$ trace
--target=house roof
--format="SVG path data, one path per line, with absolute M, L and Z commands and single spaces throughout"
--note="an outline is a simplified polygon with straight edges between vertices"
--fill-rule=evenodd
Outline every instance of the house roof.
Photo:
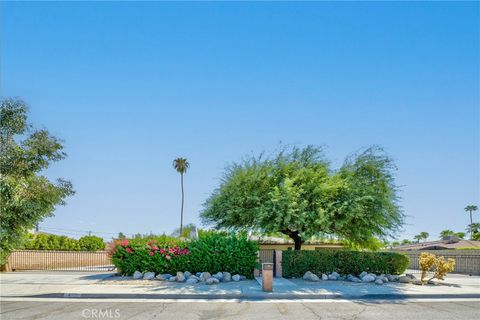
M 468 240 L 463 240 L 463 239 L 455 242 L 444 240 L 433 241 L 404 245 L 397 246 L 392 249 L 397 250 L 410 251 L 413 250 L 437 250 L 465 248 L 480 248 L 480 241 Z

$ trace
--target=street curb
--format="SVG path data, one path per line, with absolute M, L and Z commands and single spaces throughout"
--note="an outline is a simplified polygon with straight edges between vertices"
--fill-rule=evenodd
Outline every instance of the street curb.
M 76 293 L 53 293 L 49 294 L 32 295 L 16 296 L 0 296 L 7 298 L 43 298 L 47 299 L 51 298 L 78 299 L 147 299 L 196 300 L 273 300 L 318 300 L 331 299 L 354 300 L 394 300 L 417 299 L 450 299 L 454 298 L 465 299 L 480 299 L 480 294 L 387 294 L 346 295 L 338 294 L 311 294 L 307 295 L 297 294 L 281 294 L 275 293 L 253 294 L 168 294 L 136 294 L 120 293 L 116 294 Z

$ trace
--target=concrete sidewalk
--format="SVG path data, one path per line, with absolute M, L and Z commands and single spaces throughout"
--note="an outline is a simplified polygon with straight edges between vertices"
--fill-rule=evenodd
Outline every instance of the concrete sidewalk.
M 291 279 L 275 278 L 273 285 L 274 292 L 269 293 L 263 292 L 258 280 L 222 283 L 215 285 L 198 284 L 190 285 L 153 280 L 135 280 L 128 278 L 114 276 L 114 273 L 69 272 L 15 272 L 0 274 L 0 297 L 9 297 L 68 298 L 99 298 L 120 299 L 125 298 L 156 299 L 301 299 L 395 299 L 422 298 L 480 298 L 480 276 L 449 275 L 443 284 L 435 286 L 418 286 L 409 284 L 389 283 L 382 285 L 377 285 L 370 283 L 356 283 L 340 281 L 327 281 L 311 282 L 300 279 Z

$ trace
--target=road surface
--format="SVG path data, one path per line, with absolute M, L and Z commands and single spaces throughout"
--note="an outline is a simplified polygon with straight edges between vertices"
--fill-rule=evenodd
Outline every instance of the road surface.
M 45 299 L 38 301 L 5 298 L 0 303 L 1 308 L 0 315 L 1 320 L 44 319 L 60 320 L 71 319 L 170 319 L 178 320 L 185 319 L 207 320 L 212 319 L 260 319 L 264 320 L 293 319 L 297 320 L 322 319 L 332 319 L 353 320 L 370 319 L 387 320 L 391 319 L 414 320 L 430 320 L 480 319 L 480 299 L 465 299 L 401 301 L 348 301 L 344 300 L 300 301 L 182 301 L 128 300 L 124 301 L 114 300 L 80 300 Z

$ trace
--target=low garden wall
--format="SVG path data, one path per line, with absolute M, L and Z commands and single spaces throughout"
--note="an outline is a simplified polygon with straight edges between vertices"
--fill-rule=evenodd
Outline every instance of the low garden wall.
M 422 252 L 428 252 L 436 255 L 437 256 L 443 256 L 447 259 L 452 257 L 455 261 L 455 268 L 453 273 L 466 274 L 476 275 L 480 275 L 480 250 L 417 250 L 415 251 L 395 251 L 406 255 L 409 259 L 409 269 L 419 270 L 419 257 Z
M 302 277 L 308 270 L 316 274 L 329 273 L 334 271 L 343 274 L 347 274 L 358 275 L 364 271 L 379 274 L 400 274 L 404 272 L 409 264 L 409 260 L 407 256 L 399 253 L 387 252 L 364 252 L 345 250 L 320 250 L 316 251 L 283 251 L 282 256 L 282 273 L 284 277 Z

